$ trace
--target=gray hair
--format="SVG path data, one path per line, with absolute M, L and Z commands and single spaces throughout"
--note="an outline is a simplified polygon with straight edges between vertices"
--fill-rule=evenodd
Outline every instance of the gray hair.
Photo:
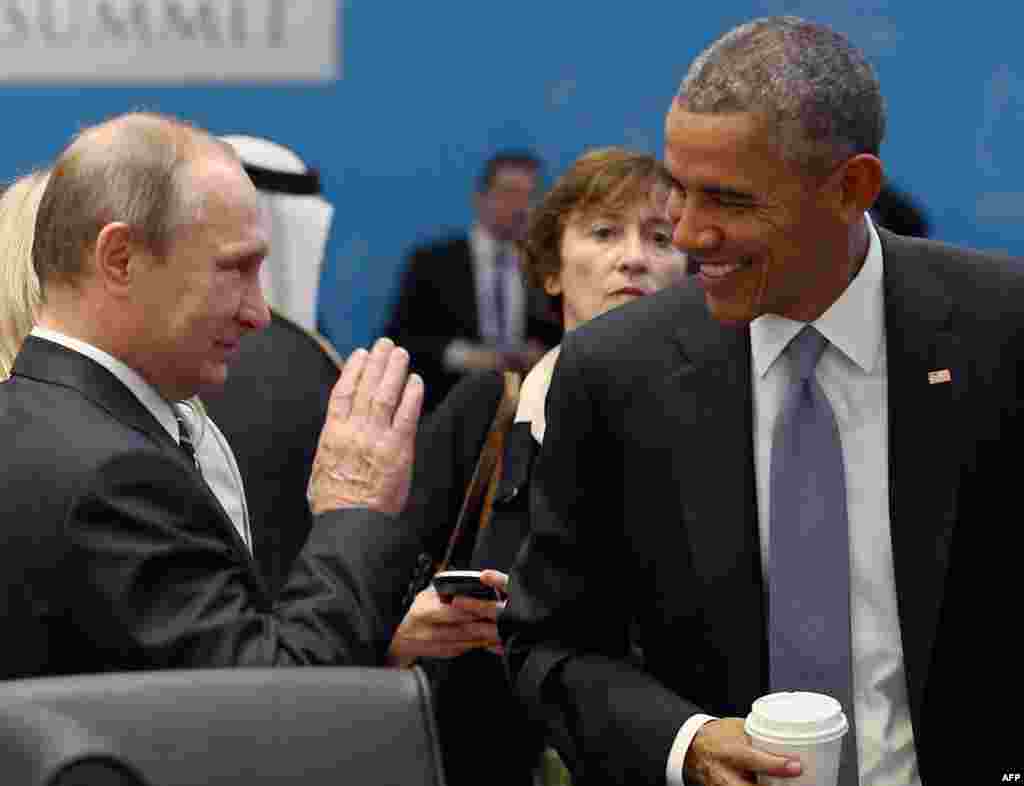
M 814 173 L 825 173 L 844 159 L 863 152 L 878 156 L 885 129 L 884 104 L 875 72 L 864 56 L 848 39 L 826 26 L 790 16 L 761 18 L 734 28 L 713 43 L 695 59 L 681 85 L 676 99 L 685 110 L 697 113 L 760 112 L 771 123 L 782 158 Z
M 231 148 L 200 130 L 175 119 L 154 114 L 138 113 L 119 117 L 80 133 L 56 161 L 38 209 L 32 263 L 44 289 L 51 279 L 73 284 L 81 276 L 84 252 L 92 246 L 104 225 L 117 221 L 130 225 L 143 243 L 159 257 L 166 251 L 178 226 L 198 219 L 203 205 L 184 177 L 186 166 L 203 152 L 216 151 L 237 160 Z

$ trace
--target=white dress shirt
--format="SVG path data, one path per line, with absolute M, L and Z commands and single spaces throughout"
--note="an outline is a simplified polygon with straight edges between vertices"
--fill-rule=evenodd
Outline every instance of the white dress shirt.
M 494 302 L 495 278 L 500 273 L 496 261 L 500 245 L 499 241 L 480 224 L 475 224 L 470 232 L 469 239 L 481 340 L 479 344 L 459 337 L 453 340 L 444 348 L 443 363 L 448 370 L 459 372 L 479 369 L 472 357 L 479 348 L 494 348 L 498 346 L 499 327 Z M 519 255 L 512 244 L 505 244 L 505 251 L 510 259 L 504 271 L 505 335 L 502 347 L 518 349 L 524 344 L 526 337 L 526 291 L 519 265 Z
M 481 334 L 485 342 L 496 344 L 501 331 L 494 305 L 495 278 L 503 274 L 503 284 L 505 309 L 504 344 L 515 346 L 521 344 L 525 336 L 525 290 L 520 272 L 518 255 L 513 244 L 504 244 L 504 251 L 508 258 L 504 269 L 499 268 L 496 261 L 502 245 L 483 225 L 475 224 L 470 233 L 470 241 Z
M 52 330 L 36 326 L 31 330 L 31 335 L 56 343 L 85 356 L 102 365 L 123 383 L 176 442 L 181 442 L 174 406 L 189 426 L 197 460 L 204 479 L 230 517 L 241 538 L 252 553 L 252 541 L 243 482 L 233 453 L 226 439 L 210 418 L 193 405 L 183 402 L 173 405 L 167 401 L 137 372 L 115 357 L 88 343 Z
M 224 435 L 206 413 L 189 402 L 180 402 L 174 405 L 188 425 L 194 444 L 197 461 L 204 479 L 228 514 L 251 554 L 253 550 L 251 531 L 243 481 L 232 450 Z
M 834 411 L 840 435 L 845 468 L 851 564 L 851 613 L 854 707 L 861 786 L 920 786 L 908 701 L 895 586 L 889 506 L 888 408 L 883 285 L 883 255 L 877 233 L 869 219 L 870 247 L 862 269 L 836 302 L 813 323 L 829 342 L 814 372 Z M 770 534 L 770 460 L 773 429 L 792 376 L 787 362 L 776 362 L 804 324 L 774 315 L 764 315 L 751 323 L 754 435 L 758 514 L 763 574 L 767 577 Z M 683 784 L 682 767 L 691 739 L 710 716 L 694 716 L 683 725 L 670 752 L 667 774 L 669 784 Z
M 560 350 L 560 345 L 546 352 L 527 374 L 521 385 L 518 404 L 514 422 L 530 422 L 530 431 L 538 445 L 543 443 L 546 426 L 545 404 Z

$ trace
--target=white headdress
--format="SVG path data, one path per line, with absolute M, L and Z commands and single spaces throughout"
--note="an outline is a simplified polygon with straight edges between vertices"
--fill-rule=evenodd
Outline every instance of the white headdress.
M 316 330 L 317 289 L 334 208 L 321 196 L 318 173 L 308 168 L 298 155 L 284 146 L 265 139 L 241 135 L 228 135 L 221 138 L 235 149 L 266 204 L 271 222 L 271 251 L 261 270 L 261 280 L 266 298 L 271 307 L 308 330 Z

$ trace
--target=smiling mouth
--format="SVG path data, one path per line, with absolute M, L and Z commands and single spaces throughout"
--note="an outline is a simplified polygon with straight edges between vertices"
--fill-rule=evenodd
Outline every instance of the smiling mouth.
M 695 262 L 695 266 L 698 273 L 706 279 L 715 280 L 724 278 L 740 269 L 749 266 L 751 260 L 746 259 L 736 262 L 723 263 L 719 262 Z

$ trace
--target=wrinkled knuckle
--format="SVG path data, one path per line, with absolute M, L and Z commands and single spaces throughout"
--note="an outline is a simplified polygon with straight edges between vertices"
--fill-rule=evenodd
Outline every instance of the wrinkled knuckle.
M 350 410 L 355 396 L 351 393 L 337 393 L 331 397 L 329 404 L 329 415 L 335 417 L 341 417 L 338 413 L 339 410 Z
M 385 395 L 375 395 L 371 400 L 371 406 L 376 409 L 387 411 L 392 411 L 395 409 L 397 402 L 393 397 Z

